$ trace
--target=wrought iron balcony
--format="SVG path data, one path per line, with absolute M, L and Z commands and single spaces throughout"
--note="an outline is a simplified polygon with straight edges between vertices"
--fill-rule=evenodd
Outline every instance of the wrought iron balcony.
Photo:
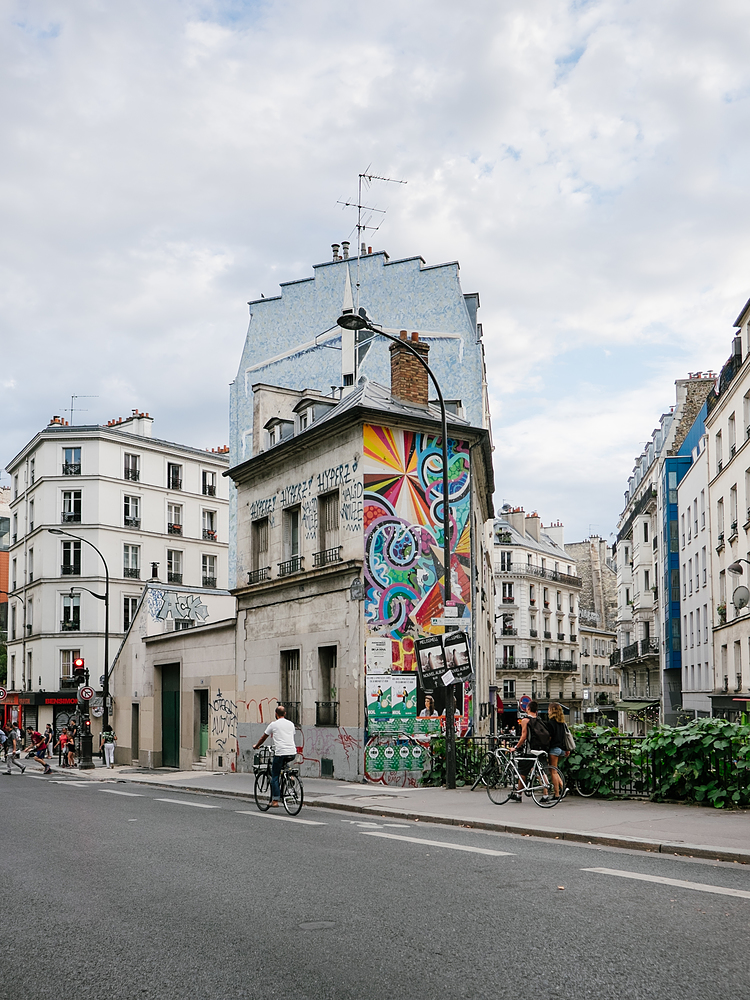
M 316 702 L 316 726 L 325 726 L 336 727 L 338 724 L 338 702 Z
M 81 475 L 81 463 L 69 463 L 65 462 L 62 467 L 62 474 L 65 476 L 77 476 Z
M 577 665 L 575 661 L 557 660 L 550 659 L 543 661 L 542 666 L 543 670 L 559 672 L 577 672 Z
M 658 656 L 659 650 L 659 645 L 658 640 L 652 639 L 638 641 L 629 645 L 618 651 L 620 653 L 622 662 L 627 662 L 647 656 Z M 610 661 L 612 666 L 612 657 Z
M 538 637 L 538 631 L 535 629 L 530 629 L 529 632 L 530 637 L 534 638 Z
M 141 519 L 138 517 L 134 517 L 124 516 L 124 526 L 131 528 L 139 529 L 141 525 Z
M 576 643 L 578 638 L 577 634 L 571 633 L 570 637 L 570 641 L 574 643 L 575 641 Z
M 214 497 L 216 494 L 216 487 L 213 485 L 204 484 L 202 489 L 203 495 L 208 496 Z
M 248 584 L 251 585 L 271 579 L 271 571 L 270 567 L 266 567 L 248 572 Z
M 137 469 L 125 468 L 124 473 L 124 478 L 127 480 L 136 482 L 140 480 L 140 471 Z
M 63 564 L 61 567 L 61 575 L 81 575 L 80 563 L 76 564 Z
M 509 596 L 502 596 L 502 604 L 508 604 L 515 605 L 516 601 L 513 595 Z
M 209 589 L 216 589 L 217 577 L 203 576 L 202 579 L 202 587 Z
M 557 632 L 557 640 L 560 641 L 564 641 L 565 639 L 565 634 L 561 632 Z
M 79 512 L 63 511 L 61 515 L 61 523 L 81 523 L 81 513 Z
M 66 677 L 64 676 L 60 678 L 60 690 L 69 689 L 74 689 L 78 687 L 78 680 L 73 677 Z
M 610 666 L 615 666 L 620 664 L 621 660 L 621 651 L 618 649 L 610 654 Z
M 168 522 L 168 533 L 173 535 L 177 535 L 181 536 L 183 532 L 183 527 L 181 523 L 173 522 Z
M 540 663 L 532 658 L 512 658 L 507 658 L 496 660 L 496 670 L 537 670 Z
M 303 563 L 304 557 L 300 556 L 296 556 L 278 564 L 279 577 L 283 577 L 295 574 L 303 571 L 304 569 Z
M 518 632 L 516 628 L 508 627 L 504 626 L 501 632 L 502 636 L 517 636 Z
M 123 578 L 140 579 L 140 569 L 131 567 L 123 567 Z
M 169 583 L 177 584 L 178 585 L 182 585 L 183 579 L 183 574 L 179 572 L 168 571 L 167 575 Z
M 169 477 L 168 484 L 167 488 L 171 490 L 176 490 L 178 491 L 182 489 L 182 479 L 177 477 Z
M 551 631 L 544 630 L 543 637 L 546 639 L 551 639 L 552 635 Z
M 80 631 L 80 619 L 68 619 L 60 622 L 61 631 L 69 632 L 72 631 Z
M 217 541 L 217 534 L 216 530 L 211 529 L 203 528 L 202 534 L 203 540 L 208 540 Z
M 314 553 L 314 567 L 320 567 L 331 564 L 336 563 L 341 561 L 341 550 L 342 546 L 335 546 L 330 548 Z

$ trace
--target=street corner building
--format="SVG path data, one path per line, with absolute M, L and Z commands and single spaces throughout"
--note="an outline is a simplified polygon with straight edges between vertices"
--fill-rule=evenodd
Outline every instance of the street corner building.
M 114 708 L 112 722 L 117 738 L 115 764 L 153 769 L 163 767 L 191 770 L 235 771 L 237 756 L 237 710 L 235 696 L 235 599 L 226 591 L 174 586 L 152 578 L 146 583 L 133 614 L 133 618 L 112 663 L 111 686 Z
M 419 258 L 393 264 L 382 253 L 360 261 L 360 283 L 385 323 L 408 321 L 410 331 L 424 322 L 427 334 L 395 330 L 403 343 L 389 345 L 372 335 L 365 345 L 347 331 L 332 333 L 345 285 L 355 277 L 355 262 L 340 258 L 316 268 L 315 278 L 284 287 L 281 298 L 255 303 L 251 328 L 265 331 L 245 352 L 233 393 L 234 437 L 230 476 L 235 485 L 235 589 L 237 601 L 237 682 L 239 769 L 252 768 L 252 747 L 282 701 L 300 732 L 303 774 L 351 779 L 415 781 L 423 770 L 430 732 L 439 726 L 445 688 L 434 690 L 435 711 L 425 718 L 425 693 L 418 676 L 414 641 L 446 632 L 446 615 L 468 635 L 475 675 L 463 687 L 456 713 L 463 731 L 487 725 L 493 654 L 491 533 L 493 474 L 476 296 L 462 295 L 455 264 L 427 270 Z M 402 341 L 407 339 L 447 386 L 452 606 L 445 608 L 441 410 L 429 398 L 427 373 Z M 313 335 L 327 331 L 337 351 L 314 346 Z M 299 340 L 297 347 L 279 351 L 291 328 Z M 257 358 L 260 353 L 275 347 L 277 360 Z M 426 306 L 434 292 L 433 312 Z

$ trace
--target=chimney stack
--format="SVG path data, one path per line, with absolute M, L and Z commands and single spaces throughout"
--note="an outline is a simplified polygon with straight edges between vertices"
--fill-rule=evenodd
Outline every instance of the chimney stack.
M 343 259 L 345 260 L 349 259 L 349 255 L 350 241 L 342 241 L 341 245 L 343 254 Z
M 332 259 L 334 262 L 340 260 L 339 252 L 340 246 L 338 243 L 335 243 L 331 245 L 332 247 Z
M 396 343 L 390 343 L 391 361 L 391 394 L 395 399 L 424 407 L 428 407 L 429 391 L 428 373 L 409 350 Z M 410 345 L 417 350 L 426 363 L 428 361 L 429 345 L 419 340 L 418 332 L 412 332 Z M 408 334 L 406 330 L 400 330 L 400 340 L 407 341 Z

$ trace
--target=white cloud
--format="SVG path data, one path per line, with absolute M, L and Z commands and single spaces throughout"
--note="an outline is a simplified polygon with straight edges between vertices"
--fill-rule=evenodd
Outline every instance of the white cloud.
M 571 535 L 582 536 L 590 522 L 614 526 L 633 456 L 673 396 L 672 382 L 687 371 L 719 366 L 728 352 L 731 323 L 749 291 L 750 253 L 747 244 L 750 71 L 747 62 L 750 11 L 730 0 L 648 3 L 644 0 L 569 3 L 558 0 L 483 0 L 461 7 L 443 0 L 344 6 L 334 3 L 168 0 L 119 4 L 8 1 L 0 12 L 0 97 L 4 108 L 0 173 L 0 319 L 3 347 L 0 376 L 17 384 L 2 396 L 3 455 L 6 461 L 75 393 L 95 394 L 87 418 L 104 421 L 137 406 L 155 415 L 160 436 L 211 447 L 227 439 L 227 384 L 235 373 L 247 323 L 246 299 L 275 293 L 279 281 L 305 276 L 354 222 L 335 202 L 353 193 L 357 173 L 366 166 L 410 181 L 406 188 L 372 188 L 374 203 L 391 209 L 375 241 L 397 256 L 420 252 L 429 262 L 459 258 L 465 290 L 480 290 L 495 421 L 498 495 L 565 520 Z

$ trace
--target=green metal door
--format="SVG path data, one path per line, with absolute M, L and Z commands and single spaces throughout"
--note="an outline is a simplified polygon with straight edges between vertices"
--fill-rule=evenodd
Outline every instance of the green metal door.
M 203 690 L 199 692 L 200 706 L 199 754 L 201 758 L 206 757 L 208 748 L 209 715 L 208 698 L 208 690 Z
M 180 669 L 179 664 L 172 664 L 162 667 L 162 766 L 179 768 L 180 724 Z

